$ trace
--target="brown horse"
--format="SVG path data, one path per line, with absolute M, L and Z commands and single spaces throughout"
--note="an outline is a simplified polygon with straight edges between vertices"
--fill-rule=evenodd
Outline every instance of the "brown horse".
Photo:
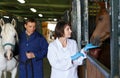
M 97 3 L 99 4 L 100 8 L 99 12 L 96 17 L 96 27 L 90 39 L 90 42 L 94 44 L 95 45 L 99 45 L 99 47 L 102 43 L 104 41 L 108 38 L 110 37 L 110 16 L 105 6 L 105 4 L 106 3 L 102 2 Z
M 100 7 L 100 10 L 96 17 L 96 27 L 90 39 L 90 41 L 92 44 L 100 46 L 100 49 L 94 49 L 90 50 L 90 55 L 97 59 L 107 67 L 110 68 L 110 44 L 108 43 L 111 43 L 107 41 L 107 43 L 105 42 L 110 36 L 110 17 L 109 13 L 106 8 L 105 5 L 105 3 L 104 2 L 100 2 L 98 3 Z

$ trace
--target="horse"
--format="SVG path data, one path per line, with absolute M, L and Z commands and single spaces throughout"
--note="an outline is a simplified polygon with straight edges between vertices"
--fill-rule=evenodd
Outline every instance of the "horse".
M 110 23 L 110 16 L 108 11 L 109 5 L 107 9 L 106 6 L 105 2 L 98 2 L 99 6 L 100 6 L 100 10 L 96 16 L 96 26 L 94 31 L 93 32 L 91 37 L 90 38 L 90 43 L 94 44 L 95 45 L 99 46 L 101 47 L 97 49 L 93 49 L 90 51 L 90 55 L 97 59 L 107 67 L 110 68 L 110 43 L 109 45 L 110 41 L 109 42 L 110 34 L 110 26 L 111 28 Z M 108 42 L 105 42 L 106 41 Z
M 14 58 L 13 57 L 13 52 L 15 48 L 15 45 L 18 41 L 18 35 L 15 29 L 16 23 L 16 22 L 13 18 L 11 22 L 12 23 L 5 23 L 3 19 L 0 19 L 0 25 L 1 29 L 0 38 L 0 65 L 1 63 L 0 68 L 0 78 L 2 77 L 2 74 L 4 74 L 4 78 L 8 77 L 7 76 L 7 72 L 10 72 L 11 74 L 11 78 L 15 78 L 17 73 L 17 69 L 18 63 L 16 59 Z
M 110 37 L 110 16 L 108 11 L 105 6 L 105 2 L 100 2 L 98 3 L 100 7 L 100 10 L 96 17 L 96 27 L 90 39 L 90 42 L 94 44 L 94 45 L 98 45 L 98 46 L 102 45 L 102 42 L 106 40 L 106 39 Z

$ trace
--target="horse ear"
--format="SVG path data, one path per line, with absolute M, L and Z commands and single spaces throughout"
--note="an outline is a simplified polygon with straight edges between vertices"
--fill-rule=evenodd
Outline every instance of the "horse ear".
M 3 26 L 5 23 L 3 19 L 1 17 L 0 22 L 0 26 Z
M 11 24 L 13 24 L 14 28 L 16 26 L 16 22 L 15 19 L 12 19 Z

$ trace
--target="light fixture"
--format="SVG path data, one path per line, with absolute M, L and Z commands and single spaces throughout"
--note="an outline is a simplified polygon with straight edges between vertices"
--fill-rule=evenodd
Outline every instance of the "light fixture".
M 30 8 L 30 9 L 32 12 L 36 12 L 38 11 L 34 8 Z
M 26 2 L 23 0 L 16 0 L 19 2 L 23 4 L 24 3 Z
M 38 14 L 39 17 L 43 17 L 43 15 L 42 14 Z
M 24 17 L 25 20 L 28 18 Z
M 57 19 L 55 18 L 52 20 L 57 21 Z
M 9 18 L 9 16 L 2 16 L 5 18 Z

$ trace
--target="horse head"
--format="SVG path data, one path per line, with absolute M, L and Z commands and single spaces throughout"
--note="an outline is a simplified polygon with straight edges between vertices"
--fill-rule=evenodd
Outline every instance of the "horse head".
M 92 35 L 90 39 L 91 40 L 89 41 L 95 45 L 99 45 L 100 46 L 103 42 L 104 41 L 108 38 L 110 37 L 110 16 L 108 11 L 105 6 L 105 3 L 103 2 L 99 2 L 100 9 L 97 15 L 96 16 L 96 26 L 95 30 L 94 30 Z
M 18 41 L 18 35 L 15 29 L 16 23 L 16 22 L 13 18 L 11 22 L 12 23 L 5 23 L 3 19 L 0 20 L 1 31 L 0 35 L 1 39 L 1 43 L 3 48 L 5 51 L 5 55 L 8 60 L 10 60 L 12 58 L 13 54 L 13 52 L 15 48 L 16 41 Z
M 90 43 L 92 43 L 94 45 L 102 47 L 103 42 L 110 37 L 110 17 L 108 9 L 109 9 L 109 5 L 107 3 L 107 6 L 105 2 L 97 2 L 99 7 L 100 7 L 98 14 L 97 13 L 95 23 L 96 25 L 95 30 L 93 32 L 90 38 Z M 99 58 L 101 49 L 99 48 L 95 49 L 90 50 L 90 53 L 93 57 L 98 58 Z

